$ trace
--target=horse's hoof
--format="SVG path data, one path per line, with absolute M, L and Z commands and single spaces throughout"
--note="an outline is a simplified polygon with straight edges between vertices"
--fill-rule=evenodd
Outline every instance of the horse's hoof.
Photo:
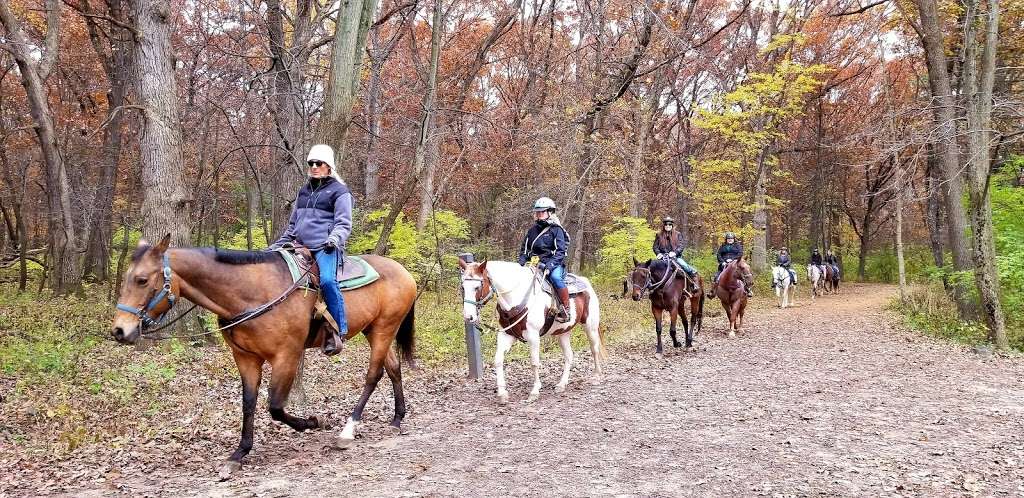
M 664 356 L 663 353 L 659 352 L 656 352 L 655 355 L 656 359 L 661 360 L 665 357 Z
M 731 330 L 730 330 L 728 334 L 728 337 L 733 338 L 731 337 L 735 337 L 735 332 Z
M 389 430 L 391 434 L 391 435 L 396 436 L 403 435 L 404 433 L 403 428 L 402 430 L 401 426 L 389 425 Z
M 334 439 L 333 443 L 333 447 L 340 450 L 349 448 L 354 441 L 354 437 L 347 437 L 343 435 L 339 435 Z
M 309 418 L 315 424 L 314 428 L 323 430 L 331 428 L 330 419 L 325 415 L 314 415 Z
M 554 391 L 556 393 L 563 393 L 566 389 L 566 385 L 564 384 L 559 384 L 555 386 Z
M 507 405 L 509 402 L 509 398 L 508 394 L 499 394 L 498 396 L 498 400 L 499 404 L 503 405 Z
M 528 403 L 532 403 L 538 400 L 539 398 L 539 393 L 531 393 L 527 399 L 526 402 Z
M 242 466 L 240 462 L 231 460 L 226 461 L 219 467 L 218 472 L 219 479 L 222 481 L 228 480 L 232 475 L 240 470 Z
M 676 348 L 682 347 L 682 343 L 678 342 L 674 342 L 673 346 Z

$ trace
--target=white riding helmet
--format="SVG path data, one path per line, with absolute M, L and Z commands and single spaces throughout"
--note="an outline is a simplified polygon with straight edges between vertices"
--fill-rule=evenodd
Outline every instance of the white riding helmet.
M 307 157 L 307 162 L 316 160 L 326 163 L 330 168 L 332 172 L 336 171 L 335 162 L 335 154 L 333 148 L 328 145 L 322 144 L 319 144 L 312 146 Z
M 536 212 L 543 211 L 552 210 L 552 211 L 556 209 L 556 205 L 554 201 L 547 197 L 542 197 L 537 199 L 533 205 L 532 211 Z

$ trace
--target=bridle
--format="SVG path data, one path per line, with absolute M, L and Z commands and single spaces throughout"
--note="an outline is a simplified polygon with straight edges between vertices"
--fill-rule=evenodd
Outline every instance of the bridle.
M 147 301 L 144 307 L 139 308 L 133 307 L 119 302 L 115 305 L 118 310 L 124 311 L 132 314 L 139 318 L 143 332 L 147 328 L 159 325 L 164 321 L 176 302 L 176 296 L 171 292 L 172 278 L 172 272 L 170 267 L 169 256 L 165 253 L 162 259 L 162 274 L 165 282 L 159 291 L 155 290 L 151 291 L 154 296 Z M 155 318 L 149 315 L 152 310 L 154 310 L 165 299 L 169 304 L 168 309 Z
M 634 290 L 640 290 L 640 299 L 643 299 L 650 291 L 654 291 L 663 286 L 674 278 L 678 272 L 678 268 L 674 265 L 670 263 L 672 270 L 671 272 L 666 271 L 663 277 L 656 284 L 653 280 L 652 273 L 649 268 L 643 267 L 638 267 L 634 268 L 634 271 L 642 271 L 646 274 L 645 279 L 645 283 L 642 288 L 633 283 L 632 286 Z
M 481 282 L 481 286 L 477 290 L 473 300 L 468 299 L 464 294 L 464 304 L 472 304 L 476 307 L 478 311 L 492 299 L 497 296 L 506 295 L 516 290 L 518 286 L 512 288 L 504 291 L 496 291 L 492 281 L 488 275 L 484 273 L 483 277 L 474 277 L 463 275 L 462 282 Z M 518 307 L 525 307 L 531 296 L 534 286 L 537 282 L 539 273 L 534 270 L 534 276 L 522 302 Z M 523 313 L 520 317 L 508 326 L 497 329 L 480 322 L 480 325 L 497 331 L 505 332 L 513 328 L 525 319 L 528 313 Z M 484 290 L 484 286 L 488 289 L 483 299 L 478 295 Z M 500 301 L 498 306 L 501 306 Z

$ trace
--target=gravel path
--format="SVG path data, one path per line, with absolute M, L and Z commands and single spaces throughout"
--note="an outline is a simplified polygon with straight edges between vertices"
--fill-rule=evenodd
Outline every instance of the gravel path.
M 494 398 L 493 373 L 484 383 L 462 381 L 455 372 L 416 373 L 412 376 L 407 435 L 393 436 L 386 431 L 390 390 L 385 380 L 374 397 L 355 447 L 342 451 L 329 449 L 332 435 L 322 432 L 297 434 L 258 418 L 256 447 L 243 470 L 230 481 L 218 482 L 208 463 L 168 467 L 155 464 L 148 471 L 116 475 L 101 486 L 90 484 L 85 494 L 104 495 L 111 493 L 227 496 L 338 495 L 383 496 L 503 496 L 507 495 L 738 496 L 1024 496 L 1024 362 L 1017 358 L 995 358 L 901 330 L 884 307 L 896 288 L 876 285 L 852 285 L 839 296 L 829 296 L 786 310 L 762 309 L 747 313 L 747 330 L 732 340 L 724 336 L 724 317 L 707 318 L 695 352 L 670 351 L 662 361 L 653 357 L 653 330 L 645 347 L 616 348 L 602 384 L 589 384 L 590 353 L 578 354 L 569 390 L 561 396 L 552 393 L 561 358 L 554 350 L 545 354 L 542 399 L 529 405 L 522 401 L 529 390 L 529 369 L 521 360 L 507 368 L 513 402 L 500 407 Z M 220 427 L 221 453 L 227 455 L 235 440 L 235 428 Z M 709 301 L 708 310 L 721 309 L 717 301 Z

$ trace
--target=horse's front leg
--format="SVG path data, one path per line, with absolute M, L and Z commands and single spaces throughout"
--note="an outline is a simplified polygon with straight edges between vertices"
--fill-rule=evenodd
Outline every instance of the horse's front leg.
M 673 342 L 673 346 L 677 348 L 683 345 L 678 341 L 676 331 L 676 324 L 678 319 L 682 318 L 685 331 L 686 325 L 685 317 L 680 316 L 679 306 L 681 306 L 681 303 L 675 303 L 677 304 L 670 309 L 670 336 Z
M 533 331 L 527 330 L 527 340 L 529 344 L 530 350 L 531 363 L 533 368 L 534 380 L 533 387 L 526 402 L 535 402 L 539 397 L 541 386 L 542 386 L 539 373 L 541 364 L 540 361 L 540 337 L 538 331 Z
M 241 460 L 252 450 L 254 428 L 253 424 L 258 395 L 258 391 L 262 376 L 262 367 L 264 360 L 257 356 L 232 348 L 232 352 L 241 377 L 242 389 L 242 406 L 243 418 L 241 434 L 241 439 L 237 448 L 232 454 L 219 468 L 220 479 L 226 479 L 241 468 Z
M 652 300 L 652 313 L 654 318 L 656 330 L 656 357 L 659 359 L 663 357 L 662 330 L 663 311 L 654 305 Z
M 494 360 L 496 379 L 497 394 L 500 404 L 506 404 L 509 400 L 509 394 L 506 387 L 506 379 L 504 367 L 504 360 L 505 356 L 515 341 L 514 337 L 504 332 L 497 332 L 497 342 Z

